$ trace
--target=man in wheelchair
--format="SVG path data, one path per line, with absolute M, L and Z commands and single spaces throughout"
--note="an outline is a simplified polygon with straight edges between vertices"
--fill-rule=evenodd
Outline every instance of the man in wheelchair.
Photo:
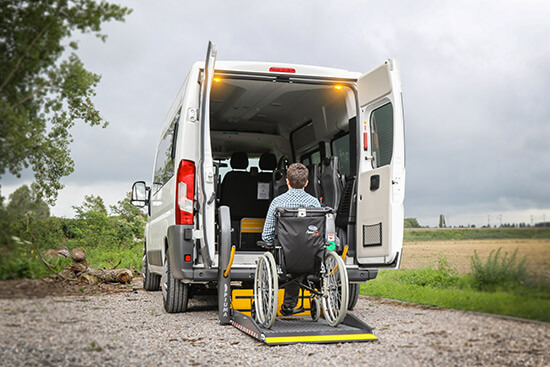
M 273 326 L 277 315 L 279 283 L 285 290 L 285 297 L 281 309 L 281 315 L 288 316 L 301 312 L 305 304 L 303 296 L 300 309 L 296 309 L 301 288 L 310 291 L 309 308 L 312 319 L 317 322 L 321 313 L 321 305 L 325 323 L 336 328 L 346 317 L 349 289 L 347 271 L 344 261 L 335 251 L 339 246 L 335 231 L 335 210 L 329 207 L 320 207 L 319 201 L 302 190 L 307 184 L 308 171 L 304 165 L 298 163 L 290 166 L 287 172 L 289 191 L 273 200 L 270 206 L 262 235 L 263 241 L 258 241 L 258 245 L 268 250 L 258 259 L 254 280 L 254 291 L 253 312 L 255 320 L 263 327 L 269 329 Z
M 287 170 L 287 179 L 288 191 L 272 200 L 267 213 L 262 236 L 262 240 L 268 244 L 273 244 L 275 238 L 276 212 L 277 208 L 296 208 L 321 207 L 319 200 L 307 193 L 304 189 L 308 183 L 308 170 L 302 163 L 292 163 Z M 281 314 L 285 316 L 292 315 L 297 304 L 300 290 L 300 283 L 306 279 L 304 275 L 285 285 L 285 295 L 283 304 L 281 308 Z M 290 259 L 286 259 L 287 264 Z

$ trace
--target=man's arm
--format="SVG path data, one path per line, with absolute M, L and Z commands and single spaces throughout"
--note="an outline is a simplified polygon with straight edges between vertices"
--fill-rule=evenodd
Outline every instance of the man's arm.
M 275 210 L 276 208 L 274 204 L 274 201 L 272 201 L 269 207 L 266 217 L 262 234 L 262 240 L 265 242 L 269 243 L 273 243 L 274 239 L 275 229 Z

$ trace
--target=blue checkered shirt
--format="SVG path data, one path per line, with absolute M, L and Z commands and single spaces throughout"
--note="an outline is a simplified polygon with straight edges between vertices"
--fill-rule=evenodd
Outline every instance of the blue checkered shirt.
M 275 226 L 276 220 L 275 215 L 277 207 L 288 208 L 313 207 L 321 207 L 319 200 L 309 194 L 302 189 L 290 189 L 285 193 L 280 195 L 273 199 L 270 205 L 267 213 L 262 235 L 262 241 L 273 244 L 275 232 Z

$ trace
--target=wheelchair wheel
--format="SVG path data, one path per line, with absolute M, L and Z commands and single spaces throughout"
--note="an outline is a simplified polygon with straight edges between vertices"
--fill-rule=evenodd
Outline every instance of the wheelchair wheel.
M 316 322 L 319 319 L 320 315 L 320 304 L 319 300 L 315 297 L 311 297 L 310 300 L 310 311 L 312 320 Z
M 254 295 L 255 317 L 257 322 L 263 327 L 268 329 L 271 328 L 275 321 L 277 313 L 278 301 L 278 276 L 274 257 L 270 252 L 266 252 L 258 261 L 255 274 L 254 285 Z
M 346 315 L 348 304 L 348 300 L 349 286 L 346 267 L 341 257 L 333 251 L 329 251 L 325 257 L 325 269 L 326 273 L 322 275 L 322 283 L 321 287 L 323 295 L 322 302 L 324 318 L 330 326 L 336 326 L 343 321 Z

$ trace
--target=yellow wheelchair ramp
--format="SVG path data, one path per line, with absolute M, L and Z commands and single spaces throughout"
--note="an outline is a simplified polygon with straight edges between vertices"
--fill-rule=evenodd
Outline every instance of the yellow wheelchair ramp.
M 232 314 L 230 322 L 233 326 L 247 334 L 269 345 L 281 345 L 299 343 L 333 343 L 374 341 L 379 339 L 372 332 L 372 328 L 353 315 L 348 313 L 343 322 L 336 327 L 330 327 L 322 317 L 317 321 L 313 321 L 310 316 L 309 303 L 309 293 L 305 292 L 303 301 L 304 312 L 291 317 L 277 318 L 271 329 L 266 329 L 259 326 L 251 316 L 251 310 L 253 294 L 251 289 L 234 289 L 232 293 Z M 282 288 L 279 292 L 279 301 L 285 297 Z

